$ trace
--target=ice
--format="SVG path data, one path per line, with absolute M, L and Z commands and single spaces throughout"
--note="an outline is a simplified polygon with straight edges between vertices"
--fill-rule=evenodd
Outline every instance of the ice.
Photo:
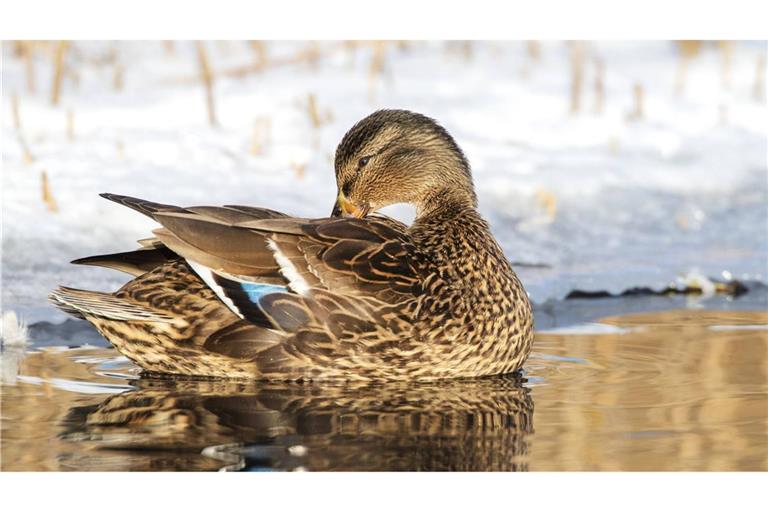
M 12 95 L 17 94 L 22 131 L 35 161 L 26 163 L 12 115 L 2 115 L 2 307 L 17 312 L 25 322 L 64 319 L 44 298 L 58 284 L 98 290 L 116 290 L 128 276 L 101 269 L 69 265 L 69 260 L 88 255 L 129 249 L 155 226 L 149 219 L 96 196 L 107 191 L 176 204 L 252 204 L 310 217 L 328 216 L 336 194 L 331 161 L 336 144 L 351 125 L 378 107 L 409 108 L 435 117 L 454 135 L 472 163 L 481 209 L 510 258 L 535 302 L 560 299 L 575 289 L 617 292 L 636 286 L 662 288 L 695 270 L 705 279 L 722 276 L 765 282 L 768 257 L 768 107 L 752 97 L 757 58 L 766 54 L 766 43 L 735 43 L 726 86 L 722 69 L 723 56 L 712 43 L 689 64 L 683 95 L 676 94 L 680 56 L 671 42 L 614 43 L 600 42 L 588 44 L 581 113 L 569 114 L 570 48 L 565 42 L 542 42 L 540 61 L 527 57 L 524 42 L 474 42 L 469 59 L 451 43 L 414 41 L 405 50 L 394 44 L 387 46 L 383 73 L 370 81 L 372 46 L 363 44 L 354 54 L 341 43 L 269 42 L 270 66 L 260 72 L 216 80 L 214 90 L 218 127 L 209 127 L 194 42 L 177 42 L 169 55 L 160 42 L 76 42 L 68 52 L 67 68 L 77 73 L 79 86 L 70 74 L 64 80 L 60 106 L 50 104 L 51 59 L 41 52 L 35 59 L 36 92 L 27 91 L 25 63 L 3 44 L 3 109 L 9 114 Z M 206 44 L 214 71 L 248 65 L 255 58 L 247 42 L 210 42 Z M 602 113 L 595 113 L 594 57 L 605 62 L 605 101 Z M 262 154 L 251 154 L 255 124 L 267 120 L 271 128 Z M 59 211 L 51 213 L 41 198 L 41 171 L 45 170 Z M 112 87 L 114 67 L 106 61 L 114 49 L 124 71 L 122 91 Z M 634 83 L 644 86 L 643 118 L 632 121 Z M 315 129 L 306 110 L 311 92 L 325 123 Z M 309 47 L 318 49 L 317 63 L 288 61 Z M 399 206 L 389 211 L 406 220 L 414 213 Z M 74 139 L 67 137 L 67 112 L 72 112 Z

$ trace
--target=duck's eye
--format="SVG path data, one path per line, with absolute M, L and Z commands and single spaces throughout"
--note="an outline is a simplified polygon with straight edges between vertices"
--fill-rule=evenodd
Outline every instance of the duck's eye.
M 365 166 L 366 166 L 370 159 L 370 156 L 368 156 L 361 158 L 359 161 L 359 167 L 361 168 Z

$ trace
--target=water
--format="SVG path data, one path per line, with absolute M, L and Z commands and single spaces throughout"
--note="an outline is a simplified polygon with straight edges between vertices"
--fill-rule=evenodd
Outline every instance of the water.
M 428 384 L 274 384 L 192 380 L 151 379 L 140 377 L 138 369 L 111 349 L 100 347 L 39 347 L 29 351 L 6 347 L 3 356 L 2 415 L 2 470 L 429 470 L 767 470 L 768 462 L 768 312 L 675 310 L 604 318 L 596 322 L 539 332 L 524 375 Z

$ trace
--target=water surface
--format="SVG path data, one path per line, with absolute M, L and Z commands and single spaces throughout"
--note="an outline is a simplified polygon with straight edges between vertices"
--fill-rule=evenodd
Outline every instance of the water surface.
M 112 349 L 96 347 L 42 347 L 26 351 L 6 347 L 3 353 L 2 417 L 2 470 L 499 470 L 767 470 L 768 461 L 768 312 L 680 310 L 603 318 L 598 322 L 539 332 L 524 375 L 426 384 L 275 384 L 141 378 L 138 369 Z

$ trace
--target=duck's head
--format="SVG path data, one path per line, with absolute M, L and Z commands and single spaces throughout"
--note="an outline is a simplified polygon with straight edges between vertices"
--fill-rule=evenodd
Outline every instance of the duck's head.
M 476 199 L 469 165 L 461 150 L 447 131 L 431 118 L 406 110 L 379 110 L 358 122 L 345 134 L 336 151 L 335 169 L 338 192 L 337 200 L 331 215 L 335 217 L 343 215 L 361 217 L 392 204 L 407 203 L 416 206 L 417 217 L 444 205 L 476 207 Z

